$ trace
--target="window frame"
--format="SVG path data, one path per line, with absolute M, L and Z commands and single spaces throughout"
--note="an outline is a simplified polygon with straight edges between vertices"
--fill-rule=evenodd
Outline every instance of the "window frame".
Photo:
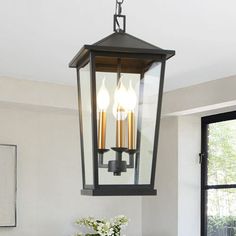
M 232 112 L 223 113 L 214 115 L 206 116 L 201 118 L 201 151 L 200 155 L 201 169 L 201 236 L 207 236 L 207 190 L 212 189 L 225 189 L 232 188 L 236 189 L 236 183 L 234 184 L 224 184 L 212 185 L 208 185 L 207 181 L 208 173 L 207 165 L 208 155 L 208 125 L 214 123 L 222 122 L 236 119 L 236 111 L 232 111 Z

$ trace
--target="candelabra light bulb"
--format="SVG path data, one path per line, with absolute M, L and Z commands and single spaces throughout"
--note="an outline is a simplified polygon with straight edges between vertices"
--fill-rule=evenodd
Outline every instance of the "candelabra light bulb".
M 106 110 L 108 107 L 110 102 L 110 98 L 109 93 L 107 89 L 105 84 L 105 80 L 106 80 L 104 76 L 102 83 L 102 84 L 98 92 L 97 99 L 97 101 L 98 109 L 102 111 L 106 111 Z
M 129 87 L 127 91 L 126 107 L 127 110 L 130 111 L 134 111 L 137 101 L 137 97 L 134 88 L 133 90 L 132 82 L 130 79 L 129 83 Z

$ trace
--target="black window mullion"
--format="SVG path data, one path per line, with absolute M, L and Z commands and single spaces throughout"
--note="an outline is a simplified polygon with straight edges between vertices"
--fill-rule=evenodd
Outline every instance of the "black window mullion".
M 225 185 L 209 185 L 205 186 L 205 190 L 212 189 L 227 189 L 236 188 L 236 184 L 229 184 Z
M 208 143 L 208 124 L 202 121 L 204 120 L 202 118 L 201 131 L 202 135 L 201 142 L 201 184 L 201 220 L 200 218 L 201 226 L 201 236 L 206 236 L 207 234 L 207 211 L 206 207 L 207 201 L 207 193 L 206 189 L 207 185 L 207 167 L 208 153 L 207 149 Z

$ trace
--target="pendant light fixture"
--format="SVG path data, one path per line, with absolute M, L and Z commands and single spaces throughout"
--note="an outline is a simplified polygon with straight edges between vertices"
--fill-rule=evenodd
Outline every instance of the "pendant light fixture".
M 164 50 L 126 33 L 126 16 L 121 14 L 123 1 L 116 0 L 116 12 L 114 16 L 114 33 L 92 45 L 84 45 L 68 66 L 76 68 L 77 72 L 80 137 L 83 185 L 82 194 L 99 196 L 106 195 L 156 195 L 154 187 L 160 120 L 166 60 L 174 56 L 175 50 Z

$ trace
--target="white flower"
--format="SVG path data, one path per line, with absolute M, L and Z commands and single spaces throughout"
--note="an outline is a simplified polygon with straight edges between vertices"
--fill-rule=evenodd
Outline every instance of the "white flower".
M 101 236 L 120 236 L 120 234 L 121 228 L 127 225 L 129 220 L 128 219 L 126 216 L 122 215 L 118 216 L 113 219 L 109 220 L 103 220 L 105 219 L 99 220 L 92 217 L 84 218 L 79 219 L 76 223 L 82 226 L 87 226 L 87 227 L 92 229 L 96 232 Z M 75 236 L 81 236 L 83 235 L 79 234 Z

